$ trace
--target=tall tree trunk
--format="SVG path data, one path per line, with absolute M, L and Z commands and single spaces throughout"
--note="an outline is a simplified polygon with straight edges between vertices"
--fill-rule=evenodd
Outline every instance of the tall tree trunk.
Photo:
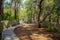
M 14 8 L 15 12 L 15 19 L 17 19 L 17 12 L 16 7 L 17 3 L 16 5 L 16 0 L 14 0 L 15 4 L 15 10 Z
M 59 20 L 60 12 L 60 7 L 58 7 L 57 10 L 57 26 L 59 24 Z
M 3 18 L 3 14 L 4 16 L 3 11 L 3 0 L 0 0 L 0 40 L 2 40 L 2 35 L 3 27 L 1 21 Z
M 18 14 L 19 10 L 19 6 L 20 7 L 19 3 L 17 3 L 16 14 L 17 19 L 17 23 L 19 23 L 19 12 Z
M 51 13 L 49 16 L 49 20 L 50 26 L 51 28 Z
M 0 19 L 2 19 L 4 15 L 3 12 L 3 0 L 0 0 Z
M 11 20 L 11 12 L 12 4 L 10 4 L 10 11 L 9 20 Z
M 40 10 L 38 16 L 38 28 L 41 28 L 40 19 L 40 15 L 42 12 L 42 2 L 45 0 L 41 0 L 39 3 L 39 8 Z
M 32 23 L 32 7 L 29 9 L 31 10 L 30 13 L 30 23 Z M 32 5 L 31 4 L 31 6 L 32 6 Z
M 59 26 L 59 14 L 57 12 L 57 15 L 56 26 L 60 27 Z
M 49 16 L 49 22 L 51 22 L 51 13 Z

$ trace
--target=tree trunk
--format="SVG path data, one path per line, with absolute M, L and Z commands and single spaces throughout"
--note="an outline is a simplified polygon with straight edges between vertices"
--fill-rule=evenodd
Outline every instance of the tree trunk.
M 15 12 L 15 19 L 17 19 L 17 12 L 16 7 L 17 3 L 16 5 L 16 0 L 14 0 L 15 4 L 15 10 L 14 8 Z
M 38 16 L 38 28 L 41 28 L 40 19 L 40 15 L 42 12 L 42 2 L 45 0 L 41 0 L 39 3 L 39 8 L 40 10 Z
M 60 7 L 58 7 L 57 10 L 57 24 L 59 24 L 59 20 L 60 12 Z
M 2 18 L 3 20 L 3 14 L 4 16 L 3 11 L 3 0 L 0 0 L 0 40 L 2 40 L 2 36 L 3 26 L 1 22 Z
M 49 22 L 51 22 L 51 14 L 49 17 Z
M 56 26 L 60 25 L 59 24 L 59 15 L 57 13 L 57 17 Z
M 4 15 L 3 12 L 3 0 L 0 0 L 0 17 L 1 21 Z
M 31 10 L 30 13 L 30 23 L 32 23 L 32 7 L 29 9 Z M 31 4 L 31 6 L 32 6 L 32 5 Z

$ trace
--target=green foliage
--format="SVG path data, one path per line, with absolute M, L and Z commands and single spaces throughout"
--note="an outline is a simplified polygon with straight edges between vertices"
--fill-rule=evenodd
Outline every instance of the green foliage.
M 24 4 L 27 6 L 33 3 L 34 0 L 26 0 L 26 2 Z
M 17 0 L 18 3 L 22 2 L 20 1 L 22 0 Z
M 38 7 L 39 5 L 38 4 L 39 4 L 39 2 L 37 3 L 37 1 L 36 0 L 25 0 L 24 4 L 23 4 L 23 2 L 22 2 L 23 0 L 16 0 L 18 4 L 20 4 L 21 7 L 20 7 L 20 9 L 18 10 L 19 12 L 16 13 L 20 13 L 18 15 L 19 16 L 19 19 L 24 19 L 24 18 L 27 18 L 29 22 L 31 22 L 32 16 L 31 15 L 34 15 L 34 18 L 35 16 L 37 17 L 35 14 L 37 14 L 38 15 L 39 12 L 39 7 Z M 60 1 L 59 0 L 44 0 L 42 4 L 42 13 L 41 13 L 41 17 L 43 15 L 42 20 L 46 14 L 50 13 L 51 14 L 51 18 L 50 18 L 51 21 L 50 22 L 55 22 L 56 23 L 57 20 L 56 20 L 58 16 L 60 16 Z M 3 20 L 9 20 L 10 19 L 10 20 L 14 20 L 14 15 L 15 13 L 14 13 L 14 8 L 13 9 L 11 9 L 11 13 L 10 13 L 10 8 L 9 8 L 11 6 L 11 4 L 13 4 L 13 2 L 14 0 L 11 0 L 11 2 L 6 2 L 6 4 L 7 5 L 6 8 L 4 8 L 4 17 Z M 46 18 L 47 20 L 44 20 L 44 21 L 48 21 L 49 20 L 49 15 L 48 15 L 48 18 Z M 53 30 L 53 31 L 56 30 L 55 28 L 51 28 L 49 30 Z M 47 24 L 46 25 L 42 25 L 46 27 Z M 22 7 L 22 5 L 25 5 Z M 34 3 L 36 4 L 34 5 Z M 40 0 L 37 0 L 40 1 Z M 36 2 L 33 1 L 36 1 Z M 21 2 L 21 3 L 20 2 Z M 22 4 L 22 5 L 21 5 Z M 49 22 L 48 22 L 49 23 Z
M 27 17 L 27 15 L 26 10 L 21 9 L 20 11 L 19 9 L 19 19 L 23 19 Z
M 3 20 L 8 20 L 11 15 L 9 13 L 5 13 L 7 14 L 4 14 L 4 16 Z
M 14 10 L 12 8 L 10 13 L 10 9 L 6 8 L 4 10 L 4 16 L 3 20 L 14 20 Z
M 48 30 L 50 32 L 59 32 L 59 30 L 57 28 L 53 27 L 49 27 Z

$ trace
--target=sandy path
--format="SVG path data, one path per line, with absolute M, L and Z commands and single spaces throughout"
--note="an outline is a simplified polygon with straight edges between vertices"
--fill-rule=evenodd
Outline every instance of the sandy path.
M 47 32 L 46 29 L 42 28 L 38 29 L 40 28 L 35 28 L 30 24 L 31 25 L 27 24 L 21 28 L 19 27 L 14 30 L 15 32 L 15 33 L 19 39 L 20 40 L 60 40 L 60 33 L 55 33 Z M 36 26 L 36 25 L 35 24 L 35 26 Z

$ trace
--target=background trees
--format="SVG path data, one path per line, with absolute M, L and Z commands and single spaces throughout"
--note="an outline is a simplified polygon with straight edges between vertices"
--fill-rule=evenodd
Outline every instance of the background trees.
M 42 26 L 48 26 L 47 24 L 52 25 L 53 24 L 53 27 L 55 25 L 58 26 L 58 24 L 60 25 L 60 1 L 59 0 L 11 0 L 9 2 L 5 2 L 5 1 L 3 2 L 3 0 L 0 0 L 0 22 L 1 20 L 16 20 L 16 19 L 19 20 L 17 22 L 19 22 L 20 20 L 28 20 L 27 23 L 36 23 L 38 25 L 38 28 L 42 27 Z M 4 8 L 3 8 L 3 3 L 4 3 Z M 3 11 L 3 10 L 5 10 Z M 46 23 L 48 23 L 46 24 Z
M 10 19 L 14 19 L 15 20 L 15 19 L 21 19 L 24 20 L 25 19 L 24 17 L 26 17 L 26 20 L 28 20 L 28 23 L 31 23 L 34 22 L 37 23 L 39 25 L 39 28 L 43 22 L 44 23 L 45 21 L 48 21 L 48 23 L 56 23 L 56 24 L 59 24 L 60 16 L 59 16 L 60 14 L 59 14 L 60 12 L 59 11 L 60 10 L 59 8 L 60 6 L 59 6 L 59 0 L 57 1 L 56 0 L 24 0 L 23 2 L 22 0 L 11 0 L 10 2 L 6 2 L 6 4 L 4 8 L 4 14 L 7 13 L 7 17 L 5 17 L 9 19 L 9 15 L 10 15 Z M 8 5 L 7 7 L 6 5 Z M 5 10 L 7 10 L 7 12 Z M 15 4 L 13 5 L 13 4 Z M 9 11 L 9 12 L 8 12 Z M 8 12 L 8 13 L 7 12 Z M 23 14 L 24 14 L 24 15 Z M 6 15 L 5 16 L 6 16 Z M 22 16 L 21 16 L 22 15 Z

